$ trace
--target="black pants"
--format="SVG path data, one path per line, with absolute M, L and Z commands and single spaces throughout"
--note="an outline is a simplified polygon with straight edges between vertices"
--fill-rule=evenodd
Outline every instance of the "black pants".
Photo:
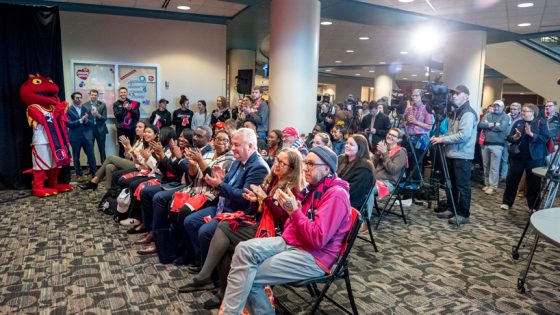
M 446 158 L 451 184 L 451 189 L 454 201 L 456 206 L 457 214 L 464 217 L 470 217 L 471 189 L 472 160 L 462 159 Z M 447 190 L 446 189 L 447 201 L 451 211 L 451 199 Z
M 117 140 L 122 135 L 126 136 L 130 141 L 131 145 L 134 143 L 135 137 L 135 130 L 133 129 L 126 129 L 118 128 L 117 131 Z M 124 149 L 123 145 L 119 142 L 119 157 L 123 157 L 124 159 Z
M 105 148 L 106 136 L 108 134 L 102 133 L 100 133 L 96 130 L 94 130 L 94 145 L 97 144 L 98 149 L 100 156 L 100 165 L 101 163 L 102 165 L 106 158 Z
M 518 186 L 524 171 L 525 171 L 526 188 L 526 193 L 525 193 L 529 209 L 533 209 L 534 205 L 538 202 L 541 185 L 541 178 L 532 173 L 532 168 L 543 166 L 545 165 L 545 159 L 537 160 L 521 160 L 513 158 L 510 158 L 509 168 L 506 180 L 506 186 L 503 197 L 503 203 L 511 207 L 515 200 L 518 188 Z

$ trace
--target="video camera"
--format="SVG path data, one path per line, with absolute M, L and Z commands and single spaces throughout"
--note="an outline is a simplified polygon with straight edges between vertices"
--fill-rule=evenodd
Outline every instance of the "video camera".
M 394 89 L 392 92 L 391 98 L 391 102 L 388 106 L 389 111 L 396 111 L 396 113 L 400 115 L 404 114 L 404 112 L 407 106 L 407 101 L 409 98 L 409 96 L 403 93 L 398 89 Z
M 422 96 L 422 101 L 426 106 L 428 112 L 444 117 L 447 113 L 448 107 L 451 103 L 451 95 L 448 86 L 444 85 L 441 80 L 441 76 L 439 76 L 432 82 L 428 82 L 424 88 L 424 92 Z

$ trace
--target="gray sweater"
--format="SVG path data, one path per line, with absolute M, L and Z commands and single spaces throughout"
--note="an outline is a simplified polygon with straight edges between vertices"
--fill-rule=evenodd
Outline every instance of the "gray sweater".
M 473 160 L 474 156 L 475 147 L 477 132 L 477 114 L 470 106 L 468 101 L 458 108 L 457 108 L 455 112 L 450 114 L 451 115 L 448 126 L 448 131 L 442 138 L 444 144 L 446 144 L 446 156 L 449 158 Z
M 390 181 L 394 185 L 396 185 L 400 175 L 406 166 L 407 160 L 407 153 L 404 148 L 400 148 L 396 153 L 389 157 L 389 152 L 385 153 L 375 153 L 373 158 L 374 170 L 374 175 L 376 180 L 386 180 Z
M 484 145 L 504 145 L 506 141 L 507 133 L 508 128 L 510 123 L 510 119 L 508 115 L 503 112 L 499 114 L 493 113 L 487 113 L 482 119 L 478 125 L 479 128 L 485 131 L 485 138 Z

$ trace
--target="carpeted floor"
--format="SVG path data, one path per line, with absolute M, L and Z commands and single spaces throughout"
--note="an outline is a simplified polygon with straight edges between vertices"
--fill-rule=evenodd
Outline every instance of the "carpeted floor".
M 538 246 L 527 282 L 525 295 L 516 292 L 516 280 L 526 264 L 526 258 L 533 240 L 532 232 L 520 252 L 521 258 L 515 262 L 511 257 L 511 246 L 516 242 L 527 219 L 525 199 L 519 199 L 512 210 L 506 211 L 497 208 L 503 191 L 488 197 L 476 185 L 473 189 L 473 199 L 471 223 L 458 229 L 435 217 L 433 211 L 417 205 L 407 208 L 410 224 L 406 225 L 397 217 L 388 217 L 374 234 L 381 252 L 373 253 L 370 244 L 357 240 L 350 258 L 352 285 L 360 314 L 530 314 L 560 314 L 560 250 L 544 240 Z M 0 314 L 30 313 L 51 314 L 211 314 L 202 308 L 201 302 L 212 296 L 209 292 L 193 294 L 178 294 L 176 289 L 191 277 L 184 268 L 159 264 L 156 256 L 138 256 L 134 251 L 139 248 L 131 242 L 139 236 L 126 235 L 126 228 L 113 223 L 110 218 L 94 210 L 102 192 L 75 191 L 48 198 L 25 197 L 25 193 L 0 192 Z M 291 289 L 275 288 L 276 297 L 295 313 L 305 314 L 311 300 L 306 289 Z M 343 281 L 330 289 L 335 299 L 349 306 Z M 321 308 L 327 314 L 340 314 L 329 302 L 324 301 Z M 21 199 L 9 201 L 11 195 Z

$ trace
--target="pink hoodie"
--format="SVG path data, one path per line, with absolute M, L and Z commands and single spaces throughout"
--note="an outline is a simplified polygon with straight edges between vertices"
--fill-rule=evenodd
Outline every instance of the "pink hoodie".
M 351 224 L 351 208 L 349 198 L 349 186 L 347 182 L 335 177 L 332 181 L 330 186 L 316 204 L 314 222 L 307 217 L 308 210 L 311 206 L 313 190 L 310 192 L 302 205 L 301 209 L 295 211 L 292 215 L 286 222 L 282 236 L 286 243 L 306 251 L 313 255 L 318 266 L 328 274 L 332 266 L 339 254 L 343 240 L 349 231 Z

